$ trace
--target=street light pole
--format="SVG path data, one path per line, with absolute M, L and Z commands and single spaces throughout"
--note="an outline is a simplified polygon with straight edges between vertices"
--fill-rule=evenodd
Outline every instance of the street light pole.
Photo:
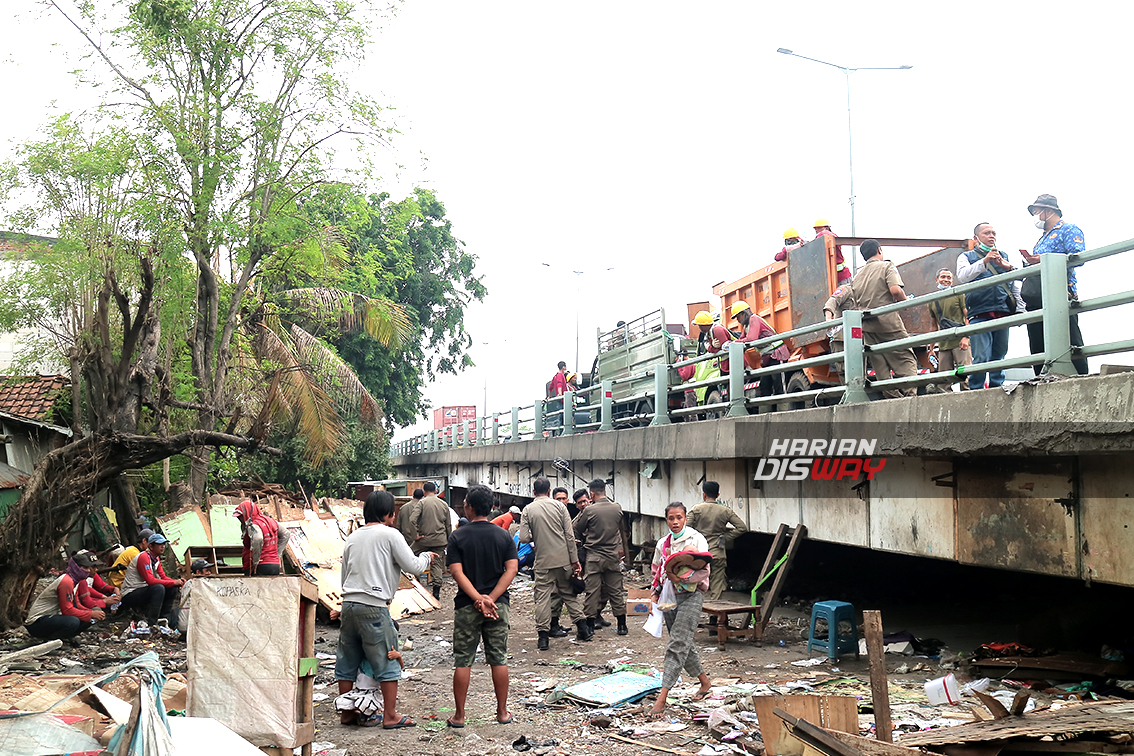
M 851 236 L 857 236 L 855 213 L 855 200 L 853 170 L 853 145 L 851 95 L 851 81 L 850 76 L 852 72 L 863 70 L 910 70 L 913 65 L 904 65 L 892 67 L 862 67 L 856 68 L 841 66 L 837 64 L 797 54 L 790 49 L 778 48 L 777 52 L 783 54 L 807 60 L 836 68 L 844 72 L 845 76 L 847 97 L 848 141 L 848 158 L 850 177 L 850 195 L 849 199 L 851 218 Z M 856 267 L 854 258 L 852 256 L 852 267 Z

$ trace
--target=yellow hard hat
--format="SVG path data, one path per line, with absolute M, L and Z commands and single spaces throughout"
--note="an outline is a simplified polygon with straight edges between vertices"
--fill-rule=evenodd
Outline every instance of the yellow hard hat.
M 830 227 L 831 225 L 830 221 L 826 218 L 820 217 L 815 220 L 813 224 L 813 228 L 826 227 Z
M 729 313 L 734 317 L 741 312 L 745 311 L 750 309 L 749 305 L 743 300 L 739 300 L 733 304 Z
M 784 231 L 783 235 L 783 239 L 785 240 L 793 238 L 799 238 L 800 236 L 799 232 L 793 228 L 789 228 Z
M 696 325 L 712 325 L 714 321 L 709 312 L 703 310 L 696 313 L 693 322 Z

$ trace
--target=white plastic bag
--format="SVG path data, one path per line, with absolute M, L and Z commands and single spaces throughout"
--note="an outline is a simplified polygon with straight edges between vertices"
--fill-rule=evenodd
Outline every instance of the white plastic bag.
M 657 604 L 653 604 L 650 615 L 644 625 L 644 630 L 659 640 L 663 636 L 664 620 L 662 611 Z
M 667 578 L 664 581 L 661 593 L 656 605 L 663 611 L 669 611 L 676 608 L 676 592 L 672 581 Z

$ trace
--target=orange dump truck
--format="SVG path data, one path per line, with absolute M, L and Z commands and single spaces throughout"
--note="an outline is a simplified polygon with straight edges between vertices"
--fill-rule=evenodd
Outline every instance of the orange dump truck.
M 837 285 L 834 250 L 836 244 L 844 246 L 844 256 L 848 262 L 864 238 L 833 238 L 825 235 L 789 252 L 787 260 L 773 263 L 735 281 L 714 286 L 713 293 L 720 297 L 722 319 L 727 319 L 732 304 L 742 299 L 780 334 L 824 320 L 823 305 Z M 933 250 L 896 266 L 904 282 L 907 295 L 914 297 L 936 291 L 935 273 L 943 267 L 955 271 L 957 257 L 972 246 L 971 240 L 876 238 L 888 260 L 891 248 L 929 248 Z M 786 373 L 788 393 L 826 386 L 841 385 L 842 381 L 835 364 L 806 367 Z M 792 338 L 787 341 L 792 353 L 789 363 L 830 353 L 830 340 L 824 330 Z M 902 317 L 910 334 L 925 333 L 935 330 L 926 306 L 903 310 Z M 929 367 L 925 347 L 914 351 L 923 367 Z M 733 330 L 740 330 L 734 321 L 725 323 Z

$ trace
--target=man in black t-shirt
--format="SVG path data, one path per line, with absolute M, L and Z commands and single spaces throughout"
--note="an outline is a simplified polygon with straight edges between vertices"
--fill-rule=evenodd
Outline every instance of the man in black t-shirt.
M 486 486 L 472 486 L 466 495 L 465 508 L 470 517 L 469 524 L 456 530 L 450 535 L 447 548 L 447 561 L 458 588 L 456 596 L 453 634 L 454 670 L 453 680 L 455 713 L 446 721 L 451 728 L 465 727 L 465 705 L 477 644 L 483 641 L 486 660 L 490 667 L 497 704 L 496 720 L 502 724 L 512 722 L 512 716 L 507 707 L 509 676 L 506 660 L 509 625 L 509 598 L 507 590 L 518 571 L 517 548 L 507 531 L 487 519 L 496 499 Z

